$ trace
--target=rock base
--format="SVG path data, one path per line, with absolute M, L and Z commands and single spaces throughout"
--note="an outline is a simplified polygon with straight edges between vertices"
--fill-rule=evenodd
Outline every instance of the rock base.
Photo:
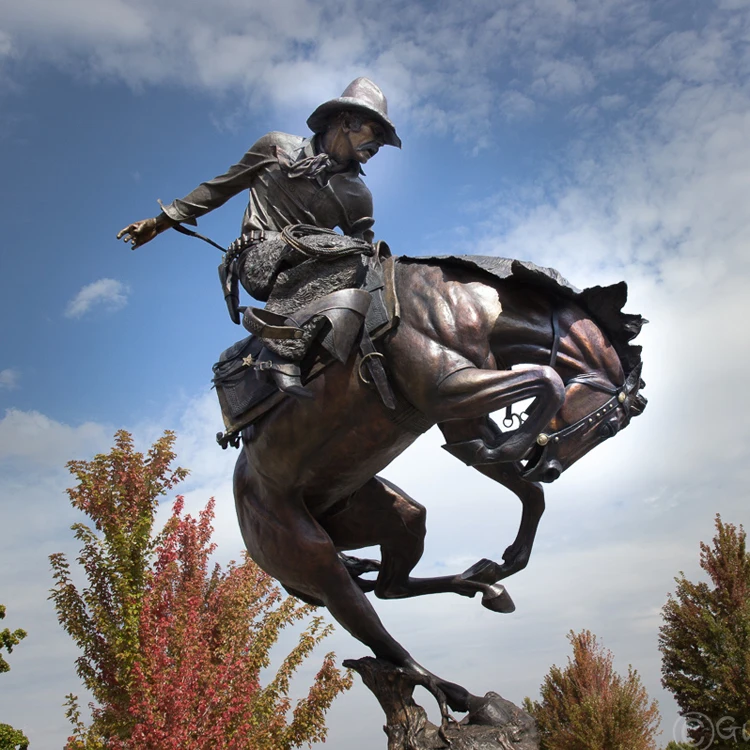
M 357 671 L 365 684 L 377 698 L 386 716 L 386 724 L 383 728 L 388 738 L 387 750 L 436 750 L 449 747 L 453 750 L 539 750 L 539 736 L 534 719 L 526 712 L 493 692 L 487 693 L 483 699 L 477 699 L 477 704 L 460 723 L 439 727 L 430 722 L 424 709 L 413 701 L 413 691 L 416 683 L 411 677 L 388 662 L 371 657 L 365 657 L 358 660 L 345 660 L 344 665 Z

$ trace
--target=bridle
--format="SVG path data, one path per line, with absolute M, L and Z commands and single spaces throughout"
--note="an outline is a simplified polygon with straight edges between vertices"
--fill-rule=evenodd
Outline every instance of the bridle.
M 559 448 L 562 443 L 584 429 L 591 429 L 602 423 L 621 407 L 627 416 L 640 387 L 642 363 L 639 363 L 627 376 L 622 386 L 618 387 L 602 380 L 596 373 L 588 372 L 574 376 L 565 383 L 566 390 L 571 385 L 578 383 L 603 392 L 611 394 L 611 398 L 604 404 L 573 423 L 553 433 L 540 433 L 535 440 L 537 448 L 533 456 L 533 465 L 521 472 L 524 478 L 532 481 L 541 477 L 542 473 L 552 470 L 558 476 L 563 470 L 557 458 Z M 553 341 L 551 349 L 550 366 L 555 367 L 560 343 L 560 335 L 558 315 L 558 308 L 554 306 L 551 313 Z

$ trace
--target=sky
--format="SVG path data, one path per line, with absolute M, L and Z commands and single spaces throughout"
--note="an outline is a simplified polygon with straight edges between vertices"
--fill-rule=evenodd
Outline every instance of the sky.
M 117 428 L 129 429 L 144 450 L 167 428 L 178 431 L 178 462 L 192 471 L 182 490 L 193 513 L 215 495 L 218 559 L 227 562 L 242 551 L 229 481 L 236 454 L 220 451 L 212 438 L 222 425 L 209 369 L 221 351 L 243 335 L 227 317 L 217 279 L 218 250 L 170 231 L 135 253 L 114 238 L 118 230 L 224 170 L 270 129 L 306 135 L 305 119 L 318 104 L 336 96 L 357 76 L 368 75 L 383 88 L 404 149 L 384 148 L 364 171 L 375 202 L 376 234 L 401 255 L 493 253 L 555 267 L 578 287 L 627 280 L 630 292 L 627 309 L 650 320 L 641 335 L 648 408 L 625 432 L 604 444 L 547 488 L 547 506 L 529 568 L 505 582 L 518 607 L 512 616 L 488 612 L 477 601 L 446 595 L 374 604 L 390 631 L 426 667 L 479 693 L 494 690 L 516 702 L 537 693 L 550 665 L 566 663 L 569 630 L 591 629 L 614 654 L 617 670 L 632 664 L 661 709 L 663 745 L 681 732 L 675 702 L 660 686 L 659 613 L 679 571 L 699 579 L 699 542 L 713 537 L 714 515 L 747 527 L 750 444 L 746 375 L 750 361 L 747 290 L 750 279 L 750 4 L 749 0 L 467 0 L 460 3 L 345 0 L 181 0 L 0 0 L 0 519 L 0 601 L 9 609 L 3 625 L 29 631 L 2 678 L 1 720 L 25 731 L 35 750 L 59 749 L 69 733 L 61 703 L 70 691 L 87 698 L 73 669 L 77 650 L 57 623 L 48 595 L 52 580 L 47 555 L 60 550 L 75 558 L 65 462 L 108 451 Z M 484 556 L 498 560 L 515 535 L 521 508 L 513 496 L 440 450 L 441 438 L 433 429 L 383 473 L 428 508 L 428 542 L 417 575 L 456 573 Z M 333 704 L 327 748 L 383 748 L 382 715 L 374 698 L 359 684 Z M 245 201 L 240 195 L 200 221 L 200 231 L 225 245 L 238 234 Z M 340 629 L 324 644 L 342 659 L 366 655 L 366 649 Z

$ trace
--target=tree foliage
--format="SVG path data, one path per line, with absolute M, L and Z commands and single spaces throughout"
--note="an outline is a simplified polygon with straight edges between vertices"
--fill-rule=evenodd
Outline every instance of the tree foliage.
M 14 647 L 20 643 L 27 635 L 26 631 L 19 628 L 12 632 L 9 628 L 5 628 L 0 633 L 0 673 L 2 673 L 10 671 L 10 666 L 4 658 L 1 651 L 5 649 L 8 654 L 12 653 Z M 6 607 L 0 603 L 0 620 L 4 619 L 6 615 Z
M 670 595 L 662 611 L 663 621 L 660 631 L 659 645 L 662 655 L 662 685 L 674 694 L 683 716 L 701 715 L 701 719 L 688 723 L 688 733 L 694 743 L 704 747 L 711 741 L 723 747 L 750 748 L 750 608 L 750 555 L 746 547 L 746 534 L 743 528 L 724 523 L 717 514 L 715 535 L 710 546 L 704 543 L 700 544 L 700 565 L 711 582 L 690 582 L 682 572 L 675 580 L 677 585 L 674 595 Z
M 576 634 L 572 631 L 567 635 L 573 647 L 573 654 L 564 670 L 554 665 L 541 686 L 541 702 L 525 699 L 525 708 L 537 721 L 540 732 L 542 750 L 654 750 L 659 718 L 656 702 L 651 702 L 637 672 L 629 666 L 627 678 L 623 678 L 614 671 L 612 653 L 602 647 L 589 630 Z
M 351 677 L 337 670 L 332 653 L 326 656 L 305 699 L 293 706 L 288 695 L 292 674 L 331 629 L 314 617 L 274 677 L 263 687 L 259 673 L 270 665 L 269 652 L 284 627 L 309 616 L 313 608 L 281 595 L 276 584 L 248 558 L 222 569 L 211 565 L 214 502 L 210 501 L 196 520 L 184 514 L 184 501 L 178 496 L 171 516 L 161 531 L 155 534 L 154 521 L 160 498 L 187 474 L 183 469 L 172 470 L 174 434 L 166 433 L 145 456 L 134 451 L 131 436 L 121 430 L 110 454 L 68 464 L 79 483 L 69 492 L 72 502 L 94 521 L 94 530 L 81 523 L 72 527 L 83 546 L 78 559 L 89 583 L 81 592 L 74 585 L 67 560 L 60 554 L 51 557 L 56 583 L 51 595 L 60 621 L 84 652 L 77 662 L 79 675 L 96 699 L 89 727 L 83 723 L 75 696 L 68 696 L 67 713 L 74 729 L 66 750 L 160 748 L 283 750 L 325 738 L 324 715 L 335 696 L 351 685 Z
M 29 740 L 20 730 L 16 730 L 6 724 L 0 723 L 0 750 L 27 750 L 29 744 Z
M 10 672 L 10 666 L 3 656 L 1 651 L 5 649 L 9 655 L 15 646 L 28 635 L 25 630 L 19 628 L 13 631 L 5 627 L 0 633 L 0 673 Z M 29 739 L 21 732 L 4 723 L 0 723 L 0 750 L 27 750 Z M 0 621 L 6 617 L 6 607 L 0 603 Z

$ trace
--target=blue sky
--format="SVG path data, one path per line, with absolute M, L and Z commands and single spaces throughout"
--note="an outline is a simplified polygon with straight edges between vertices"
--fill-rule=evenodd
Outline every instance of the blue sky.
M 46 555 L 72 551 L 64 462 L 108 449 L 115 429 L 130 428 L 143 448 L 166 428 L 178 430 L 180 463 L 193 471 L 184 489 L 194 511 L 215 494 L 220 559 L 231 559 L 241 550 L 229 484 L 234 457 L 211 444 L 221 420 L 209 386 L 211 363 L 242 333 L 227 318 L 216 277 L 219 251 L 171 232 L 134 253 L 114 238 L 120 227 L 157 212 L 156 198 L 169 201 L 236 162 L 257 137 L 272 129 L 304 134 L 307 115 L 361 74 L 373 78 L 385 91 L 404 149 L 384 149 L 365 169 L 375 202 L 376 233 L 398 254 L 482 253 L 524 258 L 557 268 L 578 286 L 628 280 L 630 308 L 652 321 L 642 334 L 649 409 L 627 432 L 588 457 L 547 490 L 548 506 L 531 567 L 507 583 L 519 610 L 505 618 L 481 609 L 478 602 L 446 596 L 376 605 L 393 634 L 426 665 L 478 692 L 493 689 L 516 701 L 535 693 L 550 664 L 565 662 L 568 629 L 591 628 L 614 653 L 619 669 L 634 665 L 662 707 L 665 746 L 677 716 L 673 701 L 659 688 L 658 613 L 679 569 L 697 576 L 698 541 L 711 538 L 715 511 L 731 522 L 748 524 L 747 490 L 750 431 L 744 413 L 748 363 L 750 128 L 750 3 L 746 0 L 473 0 L 421 3 L 308 0 L 246 1 L 0 0 L 0 321 L 0 491 L 3 532 L 1 601 L 9 607 L 5 624 L 30 631 L 3 679 L 3 720 L 25 729 L 37 750 L 59 748 L 68 732 L 60 705 L 66 692 L 82 693 L 73 669 L 74 650 L 58 627 L 46 594 L 51 582 Z M 498 558 L 516 533 L 516 501 L 439 450 L 440 437 L 429 432 L 385 474 L 428 507 L 428 543 L 420 574 L 461 570 L 483 556 Z M 359 686 L 333 706 L 329 748 L 381 748 L 379 708 Z M 201 221 L 201 231 L 223 244 L 236 237 L 245 203 L 240 196 Z M 341 658 L 361 656 L 360 645 L 339 631 L 331 641 Z

